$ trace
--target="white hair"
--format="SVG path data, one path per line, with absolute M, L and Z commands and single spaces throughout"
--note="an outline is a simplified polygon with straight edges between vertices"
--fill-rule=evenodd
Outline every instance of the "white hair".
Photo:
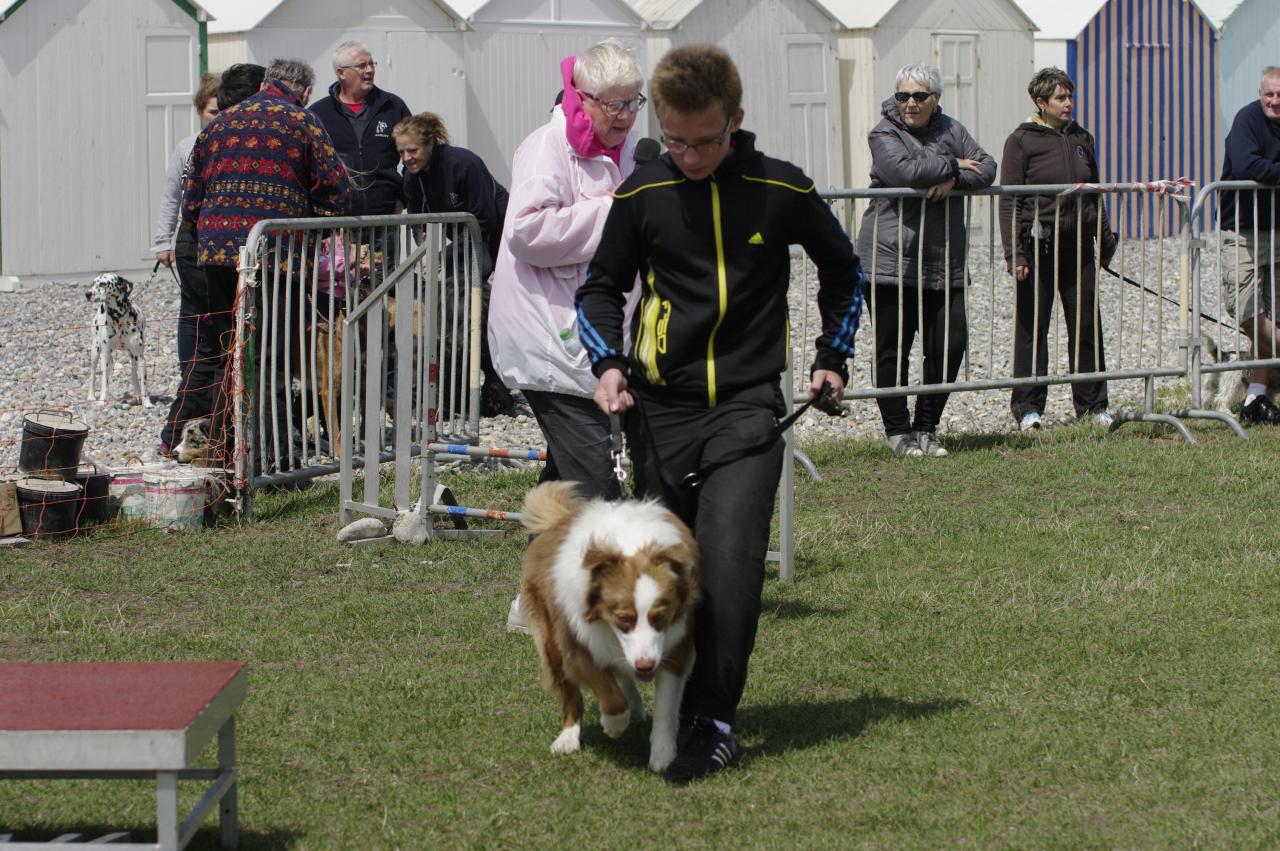
M 350 65 L 355 58 L 361 54 L 368 54 L 372 56 L 371 51 L 364 43 L 353 40 L 348 40 L 338 45 L 335 49 L 333 55 L 333 65 L 335 73 L 340 69 Z
M 941 74 L 936 66 L 926 63 L 914 63 L 903 66 L 897 73 L 895 83 L 895 90 L 909 80 L 924 86 L 930 93 L 941 94 L 942 90 Z
M 613 88 L 640 88 L 644 82 L 644 75 L 632 51 L 618 38 L 608 38 L 591 47 L 584 53 L 576 57 L 573 74 L 574 84 L 584 91 L 594 94 Z

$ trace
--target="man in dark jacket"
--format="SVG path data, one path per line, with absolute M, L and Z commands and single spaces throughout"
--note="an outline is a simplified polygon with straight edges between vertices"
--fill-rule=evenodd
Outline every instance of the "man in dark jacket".
M 1273 358 L 1280 349 L 1280 335 L 1273 321 L 1272 293 L 1276 276 L 1276 259 L 1272 253 L 1276 237 L 1272 213 L 1278 199 L 1275 189 L 1221 191 L 1221 252 L 1226 308 L 1252 342 L 1253 358 Z M 1270 66 L 1263 70 L 1258 99 L 1238 111 L 1227 136 L 1222 180 L 1250 180 L 1271 187 L 1280 186 L 1280 67 Z M 1280 425 L 1280 410 L 1266 395 L 1270 369 L 1262 367 L 1250 370 L 1248 390 L 1241 409 L 1241 419 L 1254 423 Z
M 311 109 L 323 124 L 352 177 L 350 215 L 378 215 L 399 212 L 401 178 L 398 169 L 399 158 L 392 134 L 394 126 L 411 113 L 401 98 L 374 85 L 376 65 L 368 48 L 360 42 L 346 41 L 335 49 L 333 63 L 337 79 L 329 88 L 329 94 L 312 105 Z
M 771 516 L 784 453 L 773 426 L 786 407 L 779 378 L 788 360 L 789 245 L 800 243 L 817 267 L 822 330 L 811 372 L 811 394 L 827 382 L 842 393 L 862 306 L 863 277 L 850 240 L 802 170 L 754 150 L 754 135 L 742 129 L 742 83 L 732 60 L 719 48 L 706 44 L 677 47 L 660 60 L 650 84 L 668 153 L 636 169 L 618 188 L 586 280 L 577 293 L 580 336 L 598 378 L 596 405 L 609 414 L 637 407 L 626 419 L 639 495 L 660 498 L 691 527 L 700 549 L 703 591 L 694 632 L 696 660 L 686 688 L 682 711 L 692 729 L 679 754 L 665 767 L 665 778 L 680 784 L 729 767 L 740 751 L 732 732 L 757 629 Z M 624 303 L 639 274 L 643 295 L 632 320 L 630 352 L 623 349 Z M 681 484 L 687 474 L 702 469 L 705 481 L 696 489 Z

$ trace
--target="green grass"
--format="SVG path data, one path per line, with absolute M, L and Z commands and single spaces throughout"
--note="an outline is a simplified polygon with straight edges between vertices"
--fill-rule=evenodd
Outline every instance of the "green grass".
M 738 732 L 746 749 L 739 769 L 683 790 L 645 772 L 647 727 L 608 741 L 590 707 L 581 754 L 552 757 L 558 703 L 537 687 L 537 656 L 527 639 L 501 629 L 516 582 L 523 537 L 360 549 L 337 546 L 333 491 L 261 497 L 253 525 L 172 537 L 141 530 L 0 554 L 0 659 L 27 660 L 236 658 L 249 662 L 251 692 L 239 716 L 242 821 L 246 848 L 730 847 L 1021 848 L 1209 847 L 1260 848 L 1280 846 L 1280 725 L 1275 686 L 1280 676 L 1280 502 L 1274 494 L 1280 434 L 1255 428 L 1245 443 L 1220 428 L 1196 430 L 1202 445 L 1186 447 L 1163 430 L 1127 425 L 1107 438 L 1095 427 L 952 439 L 948 459 L 895 459 L 877 442 L 847 442 L 808 447 L 826 478 L 816 484 L 798 476 L 798 581 L 785 585 L 771 575 Z M 145 837 L 154 816 L 150 790 L 141 782 L 0 782 L 0 831 L 45 838 L 69 826 L 125 826 Z M 462 502 L 514 509 L 533 477 L 527 472 L 453 479 Z M 193 847 L 215 848 L 215 832 L 206 828 Z

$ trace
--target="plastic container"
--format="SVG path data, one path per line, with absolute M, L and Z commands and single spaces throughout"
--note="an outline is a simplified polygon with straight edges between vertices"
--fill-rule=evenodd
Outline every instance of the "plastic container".
M 108 519 L 109 488 L 111 479 L 111 474 L 92 465 L 83 465 L 77 470 L 73 481 L 82 488 L 80 505 L 77 511 L 77 527 L 83 527 L 91 523 L 101 523 Z
M 84 443 L 88 433 L 88 426 L 75 420 L 70 411 L 59 409 L 42 409 L 24 416 L 18 468 L 29 478 L 58 479 L 69 482 L 75 477 Z
M 118 516 L 124 520 L 141 520 L 146 518 L 145 473 L 173 469 L 178 466 L 170 462 L 147 464 L 138 463 L 112 469 L 108 489 L 107 512 L 108 517 Z
M 148 522 L 157 527 L 169 530 L 182 530 L 203 527 L 205 506 L 208 492 L 208 475 L 203 471 L 185 467 L 177 467 L 144 472 L 145 514 Z
M 16 488 L 24 535 L 33 539 L 56 540 L 72 536 L 77 530 L 77 517 L 81 503 L 81 489 L 79 485 L 58 479 L 25 478 L 17 481 Z

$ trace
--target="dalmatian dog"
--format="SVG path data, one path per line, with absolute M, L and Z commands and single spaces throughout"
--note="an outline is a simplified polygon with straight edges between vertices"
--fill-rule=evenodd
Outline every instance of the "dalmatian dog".
M 105 403 L 109 400 L 108 385 L 112 369 L 113 353 L 118 350 L 126 352 L 132 360 L 132 391 L 144 407 L 150 407 L 152 403 L 146 391 L 146 370 L 144 346 L 144 318 L 130 300 L 133 283 L 116 273 L 104 273 L 95 278 L 86 294 L 87 301 L 95 307 L 92 334 L 92 357 L 90 371 L 88 400 Z M 100 374 L 101 396 L 95 394 L 95 380 Z

